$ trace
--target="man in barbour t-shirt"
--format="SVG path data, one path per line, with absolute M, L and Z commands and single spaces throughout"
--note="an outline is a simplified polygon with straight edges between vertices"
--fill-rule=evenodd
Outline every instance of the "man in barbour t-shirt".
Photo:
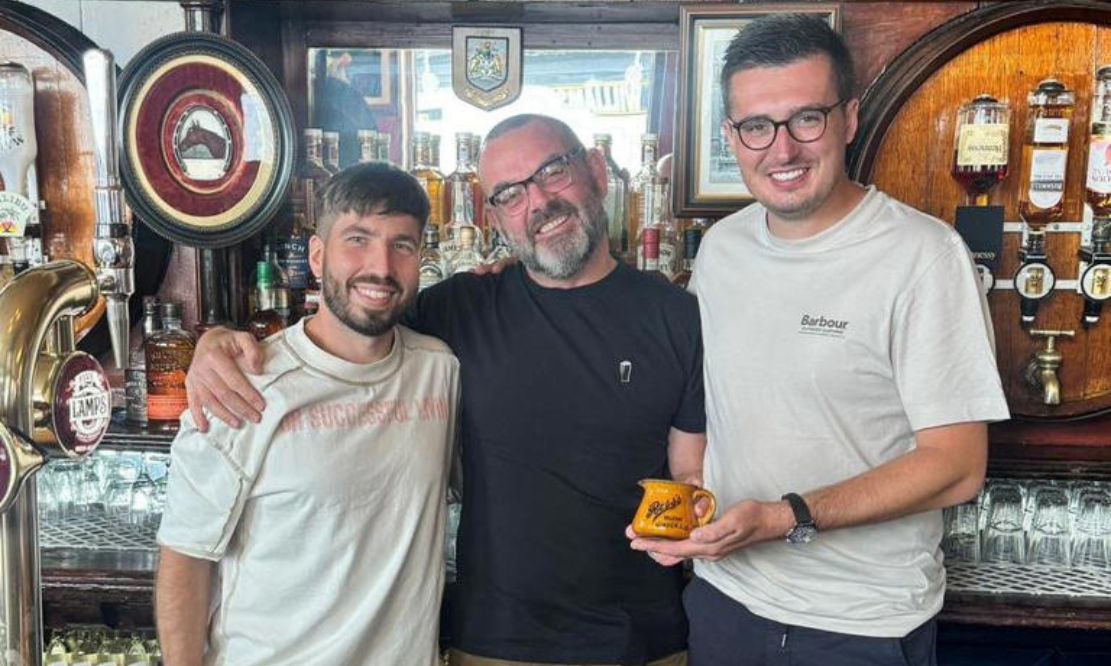
M 622 534 L 640 500 L 639 478 L 669 476 L 699 483 L 704 436 L 701 339 L 696 302 L 688 293 L 618 263 L 609 252 L 603 203 L 606 185 L 604 155 L 585 148 L 566 124 L 547 116 L 521 115 L 500 122 L 487 136 L 478 171 L 494 222 L 520 262 L 497 275 L 458 275 L 422 292 L 406 323 L 419 331 L 444 339 L 460 359 L 463 385 L 460 437 L 465 494 L 458 543 L 458 593 L 452 604 L 453 665 L 523 664 L 685 664 L 686 623 L 680 602 L 682 575 L 630 550 Z M 188 382 L 194 414 L 202 424 L 202 405 L 229 423 L 258 418 L 264 403 L 244 381 L 234 358 L 252 368 L 259 354 L 251 337 L 217 330 L 201 339 Z

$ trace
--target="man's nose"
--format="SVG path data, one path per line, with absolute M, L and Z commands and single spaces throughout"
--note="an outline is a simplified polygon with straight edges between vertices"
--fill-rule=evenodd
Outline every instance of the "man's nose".
M 389 275 L 393 264 L 393 257 L 390 251 L 390 244 L 385 241 L 369 243 L 363 255 L 362 269 L 361 272 L 366 275 L 372 275 L 382 277 Z
M 541 211 L 545 209 L 552 196 L 535 182 L 531 180 L 526 186 L 526 192 L 528 196 L 529 207 L 530 213 Z
M 800 148 L 800 144 L 790 134 L 786 125 L 777 128 L 778 130 L 772 144 L 767 150 L 769 156 L 774 158 L 778 162 L 788 162 L 798 155 Z

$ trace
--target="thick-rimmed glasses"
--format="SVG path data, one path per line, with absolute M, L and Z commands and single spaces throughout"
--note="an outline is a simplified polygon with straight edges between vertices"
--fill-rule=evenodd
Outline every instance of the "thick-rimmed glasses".
M 836 108 L 846 103 L 849 100 L 841 100 L 828 106 L 807 108 L 797 112 L 784 121 L 775 121 L 765 116 L 750 117 L 737 122 L 727 117 L 727 123 L 733 128 L 742 144 L 750 150 L 765 150 L 774 143 L 780 127 L 786 127 L 788 133 L 797 143 L 810 143 L 819 140 L 825 133 L 828 123 L 828 115 Z
M 585 150 L 580 146 L 543 164 L 528 178 L 504 186 L 487 199 L 488 204 L 507 214 L 514 215 L 518 214 L 526 208 L 529 201 L 528 186 L 531 182 L 547 194 L 555 194 L 567 188 L 574 182 L 572 160 Z

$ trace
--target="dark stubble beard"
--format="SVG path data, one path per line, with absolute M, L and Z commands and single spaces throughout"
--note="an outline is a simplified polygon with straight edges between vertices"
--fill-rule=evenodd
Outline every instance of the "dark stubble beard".
M 560 198 L 551 199 L 545 208 L 531 217 L 523 239 L 506 235 L 506 240 L 512 253 L 521 261 L 530 272 L 555 280 L 564 280 L 576 276 L 584 267 L 599 245 L 606 237 L 608 222 L 600 194 L 595 192 L 585 200 L 581 209 Z M 536 231 L 547 222 L 565 215 L 577 218 L 580 223 L 571 218 L 564 224 L 576 224 L 576 228 L 542 248 L 538 249 L 535 241 Z
M 353 278 L 343 285 L 331 275 L 325 262 L 323 269 L 323 297 L 330 312 L 345 325 L 356 332 L 369 337 L 378 337 L 390 331 L 412 304 L 415 291 L 403 289 L 396 281 L 389 277 L 381 278 L 369 276 Z M 365 311 L 357 312 L 348 295 L 355 285 L 361 284 L 385 286 L 397 290 L 402 296 L 395 306 L 387 312 L 375 313 Z

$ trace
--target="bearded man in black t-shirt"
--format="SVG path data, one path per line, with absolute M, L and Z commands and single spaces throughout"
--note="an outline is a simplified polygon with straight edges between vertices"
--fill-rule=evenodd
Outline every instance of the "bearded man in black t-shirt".
M 494 223 L 520 262 L 495 275 L 459 274 L 421 293 L 405 324 L 446 341 L 461 361 L 462 395 L 460 438 L 464 496 L 458 543 L 458 588 L 452 602 L 452 664 L 459 666 L 504 666 L 516 664 L 684 664 L 687 627 L 681 604 L 682 575 L 630 550 L 623 532 L 640 499 L 639 479 L 667 476 L 699 484 L 705 439 L 701 336 L 696 300 L 686 292 L 620 264 L 609 252 L 603 203 L 606 186 L 604 155 L 585 148 L 566 124 L 547 116 L 521 115 L 502 121 L 487 135 L 478 170 Z M 260 360 L 259 348 L 248 334 L 217 330 L 202 337 L 189 375 L 190 405 L 199 426 L 205 423 L 203 408 L 234 425 L 242 418 L 256 419 L 264 404 L 242 378 L 236 359 L 250 369 Z

